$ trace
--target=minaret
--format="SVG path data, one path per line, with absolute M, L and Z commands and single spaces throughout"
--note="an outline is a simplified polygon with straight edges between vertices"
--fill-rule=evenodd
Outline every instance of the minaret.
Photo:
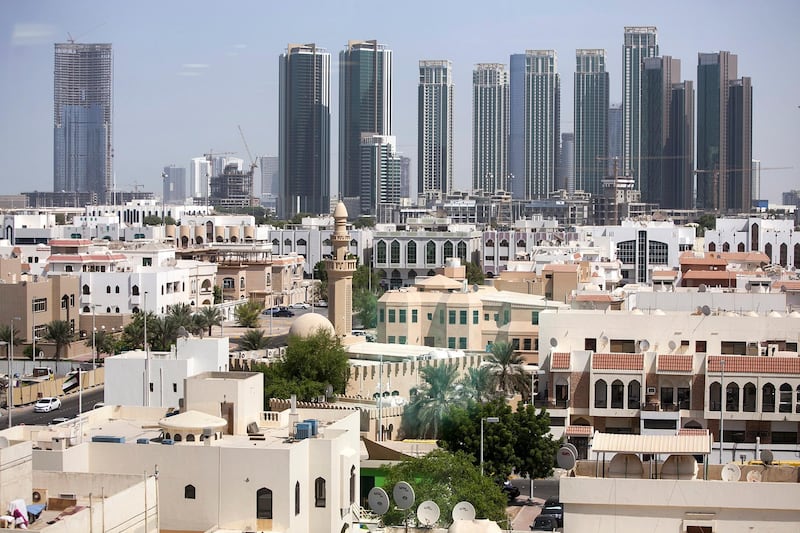
M 326 260 L 326 267 L 328 282 L 329 319 L 333 324 L 337 337 L 341 338 L 350 337 L 352 332 L 352 282 L 357 262 L 355 258 L 348 258 L 348 248 L 350 241 L 350 236 L 346 227 L 348 213 L 344 203 L 340 201 L 334 211 L 335 229 L 331 237 L 333 250 L 333 259 Z

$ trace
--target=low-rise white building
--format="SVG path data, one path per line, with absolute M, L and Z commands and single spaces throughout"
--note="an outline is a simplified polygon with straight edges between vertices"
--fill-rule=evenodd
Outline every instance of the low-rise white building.
M 705 251 L 730 252 L 740 252 L 759 251 L 765 253 L 772 264 L 794 269 L 800 268 L 800 232 L 795 231 L 795 221 L 790 219 L 772 219 L 756 217 L 746 218 L 717 218 L 715 229 L 706 231 L 705 236 Z

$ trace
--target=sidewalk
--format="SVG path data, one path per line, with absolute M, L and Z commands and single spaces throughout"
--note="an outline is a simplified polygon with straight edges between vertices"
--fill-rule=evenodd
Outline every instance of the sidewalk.
M 540 514 L 544 500 L 534 497 L 532 503 L 528 503 L 527 497 L 518 497 L 517 501 L 518 505 L 509 508 L 517 511 L 515 516 L 511 519 L 511 529 L 515 531 L 528 531 L 536 516 Z

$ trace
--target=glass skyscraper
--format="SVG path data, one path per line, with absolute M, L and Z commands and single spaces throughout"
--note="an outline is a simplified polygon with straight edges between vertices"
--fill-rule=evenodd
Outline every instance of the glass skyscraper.
M 622 152 L 623 157 L 621 175 L 633 175 L 637 182 L 641 179 L 643 167 L 644 167 L 641 153 L 642 135 L 641 129 L 642 97 L 642 65 L 645 58 L 658 56 L 657 27 L 644 26 L 646 27 L 625 27 L 624 32 L 623 61 L 623 94 L 622 107 L 623 119 Z
M 453 92 L 452 65 L 450 61 L 442 60 L 424 60 L 419 62 L 418 115 L 418 195 L 433 199 L 443 199 L 453 189 Z
M 330 54 L 314 44 L 289 44 L 285 53 L 280 56 L 279 108 L 279 188 L 278 213 L 280 217 L 289 218 L 298 213 L 325 214 L 330 213 Z
M 361 179 L 362 189 L 360 195 L 360 209 L 362 214 L 375 217 L 377 222 L 391 222 L 388 216 L 400 203 L 401 161 L 396 151 L 396 139 L 392 136 L 387 136 L 364 133 L 361 139 Z
M 339 193 L 342 198 L 354 198 L 360 196 L 362 190 L 361 175 L 361 137 L 365 132 L 377 135 L 392 135 L 392 50 L 374 40 L 368 41 L 349 41 L 346 49 L 340 52 L 339 61 Z M 358 216 L 359 213 L 349 212 L 350 216 Z
M 608 140 L 609 76 L 606 70 L 606 51 L 602 49 L 577 49 L 576 54 L 576 69 L 574 81 L 574 108 L 575 164 L 574 168 L 575 190 L 582 190 L 595 196 L 600 194 L 602 180 L 605 175 Z
M 505 65 L 496 63 L 478 63 L 473 71 L 473 148 L 472 179 L 473 189 L 479 190 L 484 194 L 490 195 L 499 190 L 508 190 L 508 149 L 509 127 L 509 81 Z
M 55 44 L 54 77 L 54 192 L 90 192 L 96 194 L 97 202 L 108 202 L 113 184 L 113 134 L 112 122 L 113 72 L 113 53 L 111 44 L 88 44 L 70 42 Z

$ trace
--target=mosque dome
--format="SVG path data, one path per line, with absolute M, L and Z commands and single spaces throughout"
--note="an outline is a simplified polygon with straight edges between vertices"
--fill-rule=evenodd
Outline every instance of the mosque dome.
M 314 313 L 306 313 L 294 320 L 289 330 L 289 336 L 296 336 L 306 338 L 312 335 L 321 329 L 326 331 L 335 336 L 335 330 L 331 322 L 326 318 L 320 314 Z

